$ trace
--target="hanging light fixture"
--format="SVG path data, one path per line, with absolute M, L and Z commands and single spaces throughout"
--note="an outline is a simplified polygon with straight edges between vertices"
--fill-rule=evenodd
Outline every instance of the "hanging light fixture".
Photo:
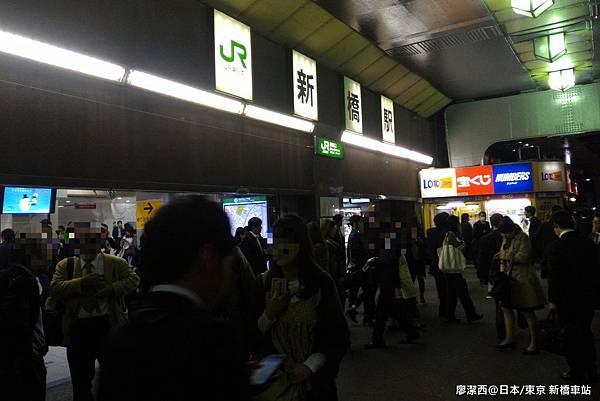
M 563 70 L 551 72 L 549 74 L 549 85 L 551 89 L 557 90 L 564 91 L 571 88 L 575 85 L 575 73 L 573 68 Z
M 536 18 L 549 8 L 554 4 L 554 0 L 511 0 L 511 5 L 515 13 L 533 18 Z
M 534 39 L 534 53 L 535 57 L 541 60 L 552 63 L 567 53 L 566 41 L 564 33 L 558 33 L 537 38 Z

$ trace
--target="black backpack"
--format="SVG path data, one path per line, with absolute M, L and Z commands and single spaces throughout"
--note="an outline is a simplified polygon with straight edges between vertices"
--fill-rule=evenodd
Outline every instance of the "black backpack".
M 63 331 L 63 319 L 66 309 L 66 305 L 64 300 L 56 300 L 49 296 L 44 304 L 42 317 L 43 321 L 44 333 L 47 346 L 64 346 Z M 68 258 L 66 267 L 68 280 L 73 279 L 74 263 L 74 258 Z

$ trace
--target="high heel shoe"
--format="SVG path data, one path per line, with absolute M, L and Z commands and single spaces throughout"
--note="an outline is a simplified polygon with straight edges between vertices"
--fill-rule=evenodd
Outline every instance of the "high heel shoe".
M 531 350 L 527 349 L 523 350 L 522 353 L 524 355 L 536 355 L 540 354 L 540 350 L 538 348 Z
M 511 343 L 500 344 L 496 345 L 496 350 L 500 351 L 513 350 L 514 350 L 516 345 L 515 342 L 509 342 Z

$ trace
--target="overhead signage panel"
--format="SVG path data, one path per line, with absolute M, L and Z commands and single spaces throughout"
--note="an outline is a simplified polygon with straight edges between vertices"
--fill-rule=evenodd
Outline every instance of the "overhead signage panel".
M 318 120 L 317 66 L 314 60 L 294 50 L 292 51 L 293 65 L 293 80 L 292 84 L 294 89 L 294 114 L 313 120 Z
M 494 185 L 494 193 L 497 194 L 524 193 L 534 191 L 534 183 L 532 167 L 531 163 L 516 163 L 518 164 L 494 165 L 493 167 Z
M 535 181 L 535 188 L 536 192 L 562 192 L 566 191 L 566 179 L 565 166 L 563 162 L 553 161 L 555 162 L 538 162 L 534 163 Z
M 214 9 L 215 67 L 215 71 L 216 89 L 223 92 L 249 100 L 252 100 L 252 70 L 251 37 L 250 27 Z
M 452 168 L 442 169 L 421 170 L 420 175 L 420 185 L 422 198 L 452 197 L 457 196 L 456 177 L 456 170 Z
M 344 77 L 344 91 L 345 113 L 345 125 L 347 130 L 362 134 L 363 130 L 362 108 L 361 93 L 361 88 L 360 84 L 347 77 Z
M 317 155 L 333 158 L 342 159 L 344 158 L 344 145 L 340 143 L 323 138 L 315 137 L 315 151 Z
M 384 96 L 381 96 L 381 113 L 382 123 L 383 141 L 390 143 L 395 144 L 395 130 L 394 109 L 394 105 L 392 100 Z
M 459 196 L 466 195 L 486 195 L 494 193 L 493 169 L 491 165 L 489 166 L 481 166 L 458 168 L 456 170 L 456 179 L 457 193 Z

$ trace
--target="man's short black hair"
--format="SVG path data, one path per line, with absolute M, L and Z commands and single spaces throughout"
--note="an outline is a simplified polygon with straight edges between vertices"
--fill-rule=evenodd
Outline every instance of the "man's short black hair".
M 64 225 L 59 225 L 58 228 L 60 230 L 64 230 L 62 231 L 66 230 Z
M 143 288 L 163 283 L 170 283 L 183 278 L 189 272 L 201 249 L 207 245 L 211 245 L 220 255 L 225 256 L 233 250 L 233 241 L 228 218 L 219 205 L 199 195 L 187 195 L 175 199 L 158 210 L 152 219 L 145 224 L 144 230 L 140 241 L 142 261 L 140 271 Z
M 260 218 L 256 217 L 252 217 L 248 222 L 248 227 L 250 228 L 259 227 L 262 225 L 262 221 Z
M 358 223 L 359 223 L 363 220 L 362 216 L 355 214 L 349 217 L 349 223 L 352 227 L 353 226 Z
M 536 212 L 536 208 L 533 206 L 526 206 L 524 210 L 533 216 L 535 216 Z
M 2 240 L 6 243 L 14 243 L 15 241 L 16 235 L 15 231 L 9 228 L 2 230 L 1 235 Z
M 122 225 L 122 221 L 120 220 L 116 222 L 118 223 L 117 224 L 121 223 Z
M 552 223 L 562 229 L 575 229 L 575 223 L 572 217 L 568 212 L 564 210 L 560 210 L 552 214 Z
M 502 221 L 503 217 L 501 214 L 497 213 L 494 213 L 490 218 L 490 222 L 493 227 L 498 228 L 500 225 Z
M 343 221 L 343 218 L 341 214 L 335 214 L 332 219 L 335 222 L 333 223 L 340 224 L 340 226 Z

